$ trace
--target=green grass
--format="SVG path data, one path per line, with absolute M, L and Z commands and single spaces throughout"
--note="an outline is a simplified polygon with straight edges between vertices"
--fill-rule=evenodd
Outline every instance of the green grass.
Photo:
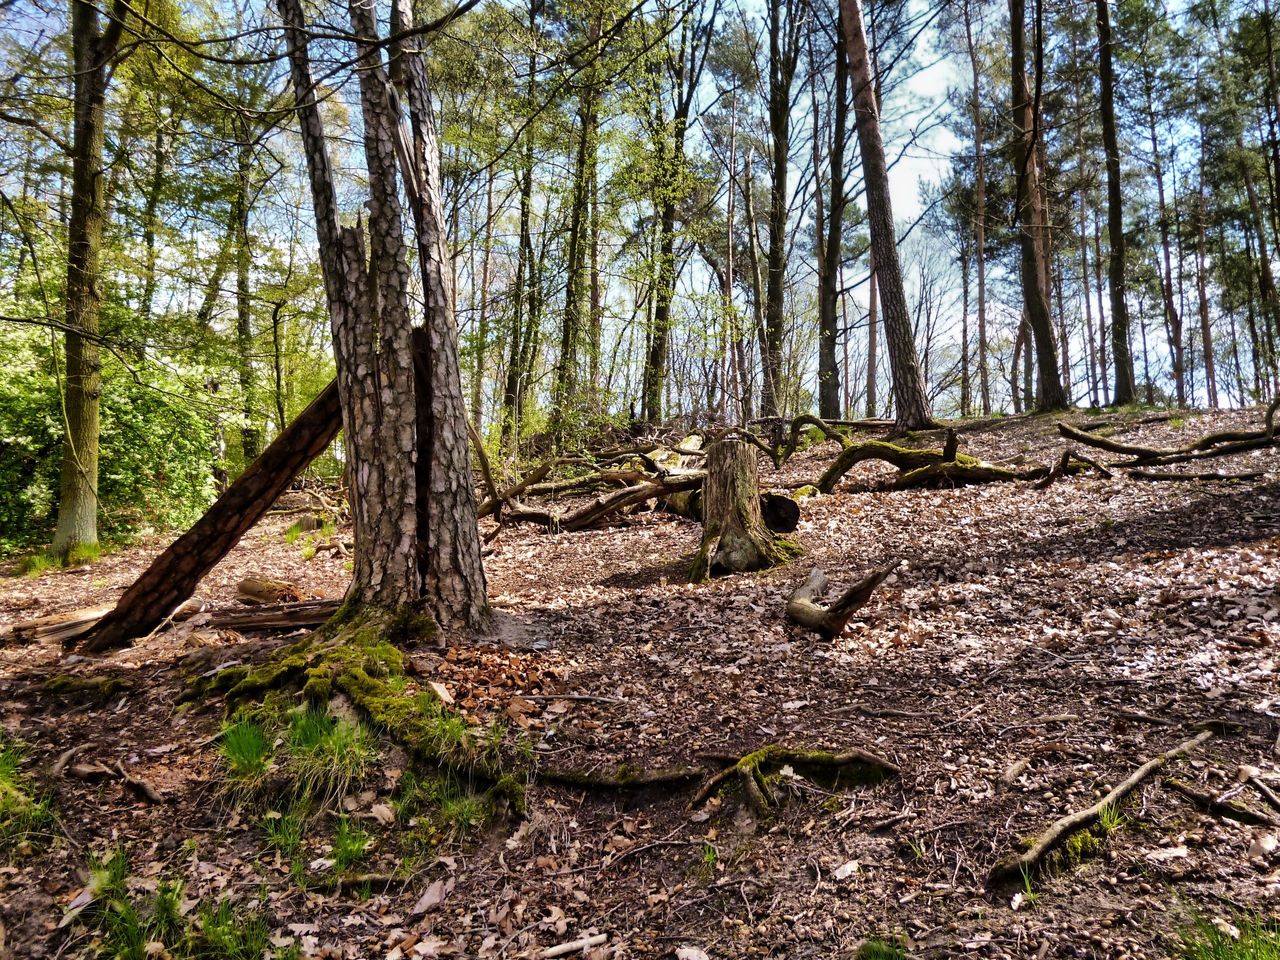
M 323 708 L 313 706 L 293 713 L 287 739 L 289 756 L 288 767 L 301 795 L 311 797 L 325 804 L 333 802 L 347 794 L 351 787 L 367 777 L 378 759 L 375 741 L 368 729 L 361 724 L 332 718 Z
M 36 580 L 45 573 L 60 566 L 55 559 L 45 552 L 38 552 L 21 558 L 17 564 L 17 571 L 19 575 Z
M 272 738 L 262 726 L 250 720 L 244 719 L 224 725 L 219 742 L 220 749 L 231 776 L 239 785 L 257 786 L 270 768 L 273 753 Z
M 1181 932 L 1180 943 L 1174 956 L 1178 960 L 1280 960 L 1280 921 L 1263 919 L 1256 917 L 1234 917 L 1230 924 L 1238 930 L 1238 937 L 1203 918 L 1199 918 L 1192 927 Z
M 856 960 L 909 960 L 909 956 L 901 947 L 882 939 L 871 938 L 863 942 L 855 956 Z
M 344 813 L 339 818 L 333 842 L 333 857 L 335 871 L 342 872 L 362 862 L 366 857 L 370 843 L 370 836 L 357 825 L 352 823 Z
M 13 858 L 27 855 L 44 842 L 51 839 L 55 819 L 49 802 L 36 795 L 34 787 L 22 769 L 25 752 L 21 745 L 7 739 L 0 733 L 0 861 L 8 861 Z
M 291 545 L 297 542 L 304 532 L 302 528 L 301 521 L 297 521 L 285 530 L 284 535 L 285 542 Z
M 264 815 L 262 823 L 268 846 L 277 851 L 284 857 L 293 858 L 300 852 L 305 831 L 305 808 L 298 807 L 287 813 L 272 811 Z
M 1117 806 L 1109 804 L 1104 806 L 1099 810 L 1098 829 L 1105 836 L 1109 836 L 1126 824 L 1126 819 L 1120 812 Z
M 177 881 L 161 879 L 152 894 L 134 895 L 129 892 L 127 855 L 120 847 L 103 857 L 89 859 L 90 891 L 94 899 L 79 919 L 96 931 L 98 946 L 95 956 L 115 960 L 154 960 L 158 957 L 183 960 L 261 960 L 271 947 L 269 924 L 258 910 L 235 905 L 226 900 L 200 902 L 191 910 L 184 910 L 184 886 Z M 298 958 L 297 947 L 275 952 L 276 958 Z

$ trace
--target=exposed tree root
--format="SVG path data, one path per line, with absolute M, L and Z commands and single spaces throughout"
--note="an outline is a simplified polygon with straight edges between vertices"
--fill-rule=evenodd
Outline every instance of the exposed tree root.
M 1196 789 L 1188 783 L 1178 778 L 1166 777 L 1162 783 L 1189 800 L 1198 807 L 1213 815 L 1243 823 L 1262 826 L 1276 826 L 1277 822 L 1272 816 L 1253 810 L 1237 800 L 1219 798 Z
M 896 568 L 898 561 L 894 561 L 876 570 L 850 587 L 828 607 L 819 606 L 815 601 L 826 589 L 828 581 L 822 570 L 815 568 L 804 583 L 792 595 L 785 608 L 786 617 L 799 625 L 818 632 L 828 640 L 840 635 L 855 612 L 869 600 L 874 591 Z
M 706 777 L 707 771 L 700 767 L 680 767 L 643 770 L 625 765 L 606 771 L 579 770 L 559 768 L 539 767 L 536 776 L 539 781 L 587 789 L 614 790 L 641 790 L 655 786 L 689 784 Z
M 1026 851 L 1019 855 L 1006 858 L 996 863 L 989 873 L 987 884 L 989 888 L 1022 881 L 1024 876 L 1031 876 L 1041 868 L 1049 857 L 1074 834 L 1096 824 L 1106 808 L 1115 809 L 1125 797 L 1167 763 L 1195 749 L 1213 736 L 1213 730 L 1204 730 L 1194 737 L 1147 761 L 1094 805 L 1062 817 L 1035 838 Z
M 1280 406 L 1280 396 L 1272 401 L 1265 414 L 1263 430 L 1250 431 L 1225 431 L 1208 434 L 1188 445 L 1178 448 L 1157 448 L 1135 444 L 1129 444 L 1106 437 L 1100 437 L 1062 422 L 1058 422 L 1058 430 L 1064 437 L 1131 459 L 1114 465 L 1124 467 L 1163 466 L 1240 453 L 1276 445 L 1280 440 L 1276 433 L 1275 419 Z
M 764 814 L 777 807 L 781 801 L 771 782 L 773 775 L 784 767 L 791 767 L 796 774 L 836 789 L 856 784 L 874 783 L 900 774 L 900 768 L 887 759 L 859 748 L 852 748 L 839 753 L 791 748 L 778 744 L 770 744 L 738 758 L 727 758 L 729 765 L 709 777 L 691 800 L 690 807 L 696 807 L 706 802 L 721 786 L 735 779 L 757 813 Z

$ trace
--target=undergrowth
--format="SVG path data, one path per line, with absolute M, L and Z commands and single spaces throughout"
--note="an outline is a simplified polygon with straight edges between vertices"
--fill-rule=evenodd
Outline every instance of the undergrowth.
M 86 955 L 113 960 L 151 960 L 158 957 L 181 960 L 260 960 L 273 948 L 270 926 L 260 907 L 234 904 L 226 899 L 188 902 L 182 882 L 166 879 L 159 881 L 153 892 L 130 890 L 128 857 L 122 848 L 116 848 L 103 858 L 90 858 L 88 894 L 91 898 L 75 918 L 89 928 L 91 938 Z M 296 945 L 273 952 L 277 960 L 297 960 L 301 953 Z
M 1246 916 L 1216 923 L 1202 917 L 1198 918 L 1191 927 L 1182 931 L 1175 957 L 1179 960 L 1280 960 L 1280 920 Z
M 6 738 L 0 733 L 0 861 L 7 862 L 30 853 L 51 839 L 55 819 L 49 802 L 36 795 L 35 789 L 22 769 L 25 752 L 21 745 Z

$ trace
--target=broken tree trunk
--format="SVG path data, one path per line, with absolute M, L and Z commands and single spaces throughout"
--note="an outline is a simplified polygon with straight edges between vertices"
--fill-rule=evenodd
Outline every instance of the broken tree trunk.
M 341 425 L 337 381 L 333 381 L 267 448 L 216 501 L 198 522 L 166 549 L 122 596 L 114 609 L 84 636 L 83 647 L 90 652 L 122 646 L 152 631 L 194 591 L 201 580 L 258 521 L 301 471 L 331 444 Z
M 763 569 L 782 563 L 797 552 L 794 544 L 775 536 L 765 524 L 760 505 L 756 452 L 747 444 L 734 438 L 717 441 L 708 448 L 706 477 L 703 482 L 703 539 L 690 573 L 690 582 L 703 582 L 713 573 L 745 572 Z
M 894 570 L 898 564 L 896 560 L 881 568 L 854 584 L 828 607 L 819 606 L 815 601 L 826 589 L 828 582 L 822 570 L 815 568 L 804 583 L 792 595 L 785 608 L 787 618 L 800 625 L 817 632 L 827 639 L 832 639 L 840 635 L 855 612 L 867 603 L 874 591 Z

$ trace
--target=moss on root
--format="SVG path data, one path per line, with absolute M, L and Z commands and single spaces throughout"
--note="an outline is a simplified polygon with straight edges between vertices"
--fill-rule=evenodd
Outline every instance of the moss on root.
M 434 633 L 434 622 L 413 610 L 392 613 L 344 605 L 332 621 L 311 635 L 284 648 L 259 666 L 239 665 L 193 679 L 185 695 L 186 700 L 223 696 L 229 713 L 267 718 L 280 716 L 289 691 L 315 707 L 326 708 L 333 697 L 344 694 L 377 731 L 409 750 L 416 764 L 441 770 L 464 784 L 482 783 L 486 807 L 521 809 L 527 772 L 521 764 L 504 758 L 499 744 L 479 742 L 462 716 L 449 710 L 431 690 L 413 690 L 405 678 L 404 657 L 398 644 Z
M 103 676 L 83 676 L 71 674 L 61 674 L 49 678 L 42 685 L 41 689 L 46 693 L 54 696 L 79 699 L 96 702 L 104 702 L 117 694 L 131 690 L 131 684 L 117 677 Z

